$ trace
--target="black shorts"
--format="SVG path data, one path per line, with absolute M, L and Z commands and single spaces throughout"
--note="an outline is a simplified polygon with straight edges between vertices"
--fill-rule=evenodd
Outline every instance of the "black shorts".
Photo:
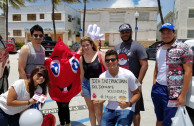
M 141 113 L 139 112 L 141 111 L 145 111 L 144 107 L 143 96 L 141 91 L 140 93 L 141 97 L 140 98 L 136 103 L 135 108 L 135 114 Z

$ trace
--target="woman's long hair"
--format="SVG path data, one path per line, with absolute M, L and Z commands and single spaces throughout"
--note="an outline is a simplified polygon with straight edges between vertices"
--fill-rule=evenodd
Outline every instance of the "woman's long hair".
M 95 51 L 97 51 L 97 47 L 93 40 L 89 37 L 88 36 L 84 36 L 81 40 L 80 42 L 82 45 L 82 42 L 89 41 L 89 42 L 92 46 L 92 49 Z
M 43 76 L 45 79 L 43 83 L 38 85 L 42 88 L 42 94 L 46 95 L 47 93 L 47 85 L 49 81 L 48 71 L 47 70 L 45 66 L 36 66 L 31 73 L 28 84 L 29 88 L 30 97 L 31 99 L 34 95 L 34 91 L 35 93 L 36 88 L 34 84 L 33 76 L 39 72 L 43 74 Z

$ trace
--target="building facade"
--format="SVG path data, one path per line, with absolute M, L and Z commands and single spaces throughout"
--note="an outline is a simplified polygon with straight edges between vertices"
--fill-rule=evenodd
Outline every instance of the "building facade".
M 86 28 L 85 33 L 86 33 L 88 25 L 92 24 L 96 24 L 100 27 L 101 31 L 101 33 L 105 34 L 104 38 L 102 38 L 103 42 L 109 42 L 109 46 L 114 46 L 122 41 L 120 38 L 119 30 L 119 26 L 124 23 L 129 23 L 131 26 L 133 30 L 133 38 L 135 38 L 135 27 L 136 23 L 134 15 L 136 11 L 140 14 L 139 15 L 137 23 L 138 28 L 137 37 L 137 41 L 144 42 L 152 42 L 152 43 L 156 40 L 157 20 L 158 8 L 156 7 L 139 7 L 135 8 L 113 8 L 93 9 L 86 9 L 85 30 Z M 79 10 L 81 13 L 81 21 L 82 23 L 83 15 L 83 10 Z
M 174 6 L 174 23 L 176 30 L 177 34 L 177 38 L 180 39 L 194 39 L 194 1 L 192 0 L 176 0 Z
M 5 36 L 6 32 L 5 34 L 6 30 L 6 26 L 5 17 L 4 15 L 0 15 L 0 34 L 5 41 L 6 38 Z
M 52 5 L 32 5 L 34 6 L 21 7 L 20 9 L 16 9 L 12 7 L 9 8 L 8 23 L 9 21 L 9 38 L 15 37 L 16 42 L 27 42 L 31 40 L 30 29 L 34 25 L 38 24 L 43 27 L 45 34 L 47 34 L 52 37 L 53 41 L 54 39 L 54 35 L 52 17 Z M 56 34 L 58 39 L 59 35 L 63 41 L 68 45 L 71 45 L 73 41 L 74 43 L 76 40 L 76 36 L 79 36 L 80 22 L 80 12 L 66 5 L 57 5 L 55 11 L 55 18 Z

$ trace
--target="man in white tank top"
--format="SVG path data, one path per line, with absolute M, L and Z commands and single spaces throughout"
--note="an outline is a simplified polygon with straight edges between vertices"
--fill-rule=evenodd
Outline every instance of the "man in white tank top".
M 29 77 L 31 73 L 31 72 L 35 66 L 39 65 L 43 65 L 44 64 L 45 56 L 45 50 L 41 45 L 42 40 L 43 42 L 44 34 L 43 29 L 42 27 L 38 25 L 34 25 L 30 30 L 31 36 L 31 42 L 28 43 L 21 48 L 19 56 L 18 66 L 18 70 L 20 79 L 25 79 Z

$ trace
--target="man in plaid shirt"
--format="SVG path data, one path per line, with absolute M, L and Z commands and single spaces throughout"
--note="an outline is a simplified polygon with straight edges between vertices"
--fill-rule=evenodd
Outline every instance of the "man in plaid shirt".
M 172 23 L 166 23 L 161 26 L 161 27 L 159 31 L 161 32 L 161 38 L 163 42 L 163 43 L 158 46 L 158 49 L 156 55 L 156 61 L 153 80 L 154 86 L 153 84 L 151 95 L 154 106 L 157 119 L 156 126 L 170 126 L 172 122 L 171 118 L 175 116 L 177 110 L 177 106 L 179 105 L 184 106 L 186 101 L 186 94 L 188 90 L 190 82 L 192 75 L 192 70 L 193 54 L 191 48 L 187 45 L 175 39 L 176 32 Z

